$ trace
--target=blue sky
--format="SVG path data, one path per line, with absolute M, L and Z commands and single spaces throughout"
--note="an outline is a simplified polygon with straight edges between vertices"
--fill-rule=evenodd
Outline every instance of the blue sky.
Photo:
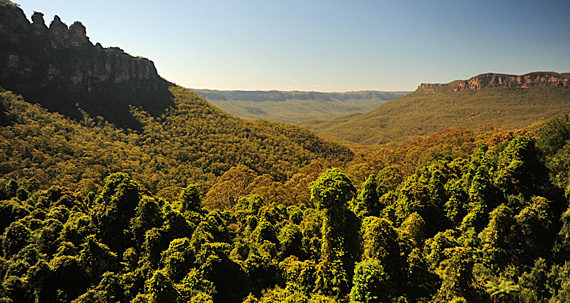
M 376 1 L 352 0 L 348 1 L 246 0 L 167 0 L 163 1 L 99 0 L 16 0 L 29 18 L 34 11 L 44 12 L 47 26 L 57 13 L 68 26 L 78 19 L 86 26 L 88 35 L 93 43 L 100 42 L 104 47 L 119 46 L 131 55 L 146 57 L 154 61 L 159 73 L 168 80 L 187 87 L 216 89 L 334 91 L 380 90 L 388 91 L 413 90 L 422 82 L 448 82 L 488 72 L 519 74 L 535 71 L 570 72 L 570 0 L 498 1 Z

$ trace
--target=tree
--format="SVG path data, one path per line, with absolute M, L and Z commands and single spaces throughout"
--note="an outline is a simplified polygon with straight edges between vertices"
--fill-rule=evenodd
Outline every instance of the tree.
M 552 156 L 558 152 L 566 143 L 570 137 L 570 119 L 568 115 L 558 118 L 554 118 L 550 120 L 542 127 L 540 129 L 538 133 L 539 138 L 536 143 L 537 146 L 547 157 Z
M 53 286 L 57 291 L 59 300 L 71 300 L 77 297 L 86 291 L 89 285 L 88 275 L 79 258 L 72 256 L 58 256 L 51 260 L 49 264 L 53 271 L 53 278 L 55 282 Z
M 470 248 L 460 247 L 455 247 L 444 250 L 445 259 L 440 264 L 436 271 L 442 280 L 442 284 L 435 297 L 434 302 L 448 302 L 457 297 L 465 298 L 469 302 L 482 302 L 486 301 L 482 287 L 478 284 L 473 275 L 473 267 L 474 263 L 473 256 L 473 252 Z
M 508 280 L 502 280 L 499 284 L 493 281 L 488 281 L 486 285 L 487 292 L 495 302 L 506 302 L 504 303 L 512 302 L 516 302 L 514 296 L 521 291 L 521 287 L 512 281 Z
M 130 221 L 135 216 L 137 207 L 141 197 L 141 191 L 140 186 L 127 174 L 117 173 L 109 176 L 106 181 L 103 191 L 97 201 L 96 212 L 94 218 L 98 231 L 99 237 L 114 251 L 121 254 L 129 246 L 131 239 L 125 235 L 128 231 Z
M 420 215 L 416 213 L 411 213 L 401 225 L 400 230 L 402 235 L 406 235 L 412 242 L 416 247 L 421 247 L 423 243 L 425 236 L 424 228 L 426 223 L 424 219 Z
M 550 232 L 553 224 L 553 217 L 549 206 L 550 201 L 542 197 L 532 197 L 530 205 L 521 210 L 519 214 L 515 216 L 515 220 L 517 226 L 516 230 L 519 235 L 518 242 L 522 244 L 520 248 L 525 253 L 520 256 L 525 258 L 524 263 L 530 266 L 534 260 L 540 257 L 549 255 L 553 246 L 555 235 Z
M 387 166 L 380 170 L 376 178 L 378 186 L 377 190 L 379 197 L 397 188 L 397 186 L 401 184 L 403 180 L 402 174 L 397 166 Z
M 499 155 L 498 162 L 498 166 L 494 181 L 501 190 L 506 193 L 515 195 L 522 194 L 527 197 L 531 196 L 531 193 L 540 193 L 548 179 L 547 171 L 543 164 L 539 161 L 534 139 L 527 136 L 522 135 L 510 140 L 505 148 Z
M 247 194 L 246 189 L 250 183 L 254 180 L 257 175 L 254 171 L 243 165 L 239 165 L 231 168 L 222 175 L 215 184 L 206 194 L 204 202 L 206 208 L 210 210 L 217 209 L 230 209 L 238 203 L 239 199 Z
M 80 253 L 80 262 L 91 279 L 94 280 L 98 279 L 102 274 L 108 271 L 117 271 L 119 267 L 117 260 L 117 255 L 109 249 L 109 247 L 97 241 L 94 235 L 90 235 L 82 245 L 83 248 Z
M 558 233 L 557 241 L 558 239 L 557 246 L 557 250 L 564 254 L 570 253 L 570 204 L 562 214 L 560 218 L 561 224 L 560 230 Z
M 146 286 L 146 290 L 150 295 L 150 303 L 168 303 L 177 302 L 179 294 L 175 287 L 173 282 L 169 279 L 167 274 L 160 270 L 157 270 L 147 282 Z
M 202 208 L 199 190 L 197 186 L 192 184 L 184 188 L 179 197 L 179 201 L 181 205 L 181 212 L 189 211 L 200 212 Z
M 309 185 L 311 192 L 311 198 L 315 203 L 319 209 L 323 210 L 324 216 L 321 231 L 322 235 L 321 258 L 319 265 L 319 277 L 317 281 L 318 288 L 324 293 L 333 296 L 337 298 L 341 298 L 348 294 L 350 287 L 349 285 L 353 271 L 353 265 L 356 258 L 353 251 L 358 251 L 357 247 L 351 247 L 348 236 L 356 239 L 357 231 L 350 235 L 351 229 L 349 224 L 350 222 L 347 206 L 349 201 L 354 197 L 355 189 L 351 181 L 339 168 L 333 168 L 324 173 L 315 181 Z
M 316 279 L 316 265 L 314 261 L 310 260 L 300 261 L 298 257 L 294 256 L 289 256 L 279 263 L 279 269 L 281 270 L 283 278 L 287 285 L 295 285 L 295 287 L 307 295 L 314 292 L 315 285 Z
M 300 227 L 294 223 L 290 222 L 289 223 L 285 223 L 286 225 L 280 229 L 278 236 L 280 250 L 282 258 L 287 257 L 291 255 L 295 255 L 299 257 L 305 257 L 306 254 L 303 250 L 302 244 L 302 240 L 303 236 Z
M 353 280 L 353 285 L 350 294 L 350 302 L 358 303 L 379 302 L 390 302 L 394 294 L 391 284 L 388 281 L 389 277 L 384 271 L 380 261 L 374 258 L 368 258 L 356 264 Z
M 484 262 L 490 267 L 496 270 L 501 269 L 512 263 L 515 256 L 511 250 L 513 245 L 512 240 L 512 233 L 511 229 L 514 222 L 512 211 L 507 205 L 501 204 L 496 209 L 491 212 L 488 227 L 481 233 L 483 245 L 482 249 Z
M 398 237 L 397 231 L 393 226 L 391 222 L 385 219 L 371 216 L 364 219 L 361 231 L 362 235 L 363 259 L 373 258 L 378 260 L 383 264 L 389 264 L 395 267 L 398 267 L 400 253 L 399 246 L 397 241 Z
M 200 264 L 199 271 L 201 278 L 212 282 L 216 292 L 213 296 L 214 302 L 241 302 L 246 295 L 250 292 L 250 288 L 248 276 L 239 265 L 229 258 L 229 251 L 230 245 L 226 243 L 207 243 L 202 245 L 200 251 L 196 257 L 196 263 Z
M 353 210 L 356 215 L 361 218 L 365 216 L 372 215 L 378 216 L 380 212 L 379 198 L 377 190 L 378 185 L 377 184 L 375 175 L 370 175 L 364 184 L 362 190 L 359 192 L 354 204 Z
M 5 257 L 10 257 L 16 253 L 27 245 L 29 241 L 31 236 L 31 232 L 28 227 L 24 225 L 19 221 L 11 223 L 5 231 L 3 238 L 2 244 L 3 252 Z
M 532 268 L 530 272 L 525 272 L 519 281 L 521 287 L 521 295 L 528 298 L 532 298 L 536 302 L 540 303 L 547 302 L 551 295 L 548 290 L 550 286 L 548 274 L 549 274 L 547 265 L 546 260 L 542 258 L 536 259 Z
M 164 220 L 162 216 L 162 212 L 155 198 L 143 197 L 139 202 L 137 207 L 135 211 L 135 215 L 130 221 L 129 226 L 130 232 L 133 236 L 135 243 L 140 246 L 144 241 L 145 232 L 153 228 L 160 228 L 163 224 Z
M 161 254 L 161 265 L 164 266 L 164 271 L 172 281 L 177 282 L 183 279 L 184 277 L 189 271 L 194 262 L 195 258 L 190 243 L 189 239 L 186 237 L 172 240 L 169 245 L 168 249 L 163 251 Z
M 570 302 L 570 261 L 566 261 L 563 265 L 553 265 L 548 276 L 549 281 L 551 281 L 550 290 L 553 295 L 549 302 L 556 303 Z

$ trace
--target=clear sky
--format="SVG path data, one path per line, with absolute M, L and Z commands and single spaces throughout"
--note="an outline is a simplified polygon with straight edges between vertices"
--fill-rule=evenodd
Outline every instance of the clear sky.
M 119 46 L 131 55 L 146 57 L 154 61 L 159 73 L 168 80 L 187 87 L 216 89 L 334 91 L 379 90 L 389 91 L 414 90 L 420 83 L 447 82 L 489 72 L 519 74 L 535 71 L 570 72 L 570 0 L 509 1 L 505 0 L 463 1 L 417 1 L 329 0 L 177 0 L 149 1 L 115 0 L 12 0 L 19 4 L 29 19 L 34 11 L 44 12 L 47 26 L 57 13 L 68 26 L 78 20 L 86 26 L 91 42 L 100 42 L 104 47 Z

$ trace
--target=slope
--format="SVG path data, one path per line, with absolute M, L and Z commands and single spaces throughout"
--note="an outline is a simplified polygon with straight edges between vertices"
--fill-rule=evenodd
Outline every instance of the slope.
M 313 119 L 331 119 L 339 116 L 369 111 L 388 101 L 404 95 L 409 92 L 391 92 L 367 91 L 336 93 L 288 91 L 226 91 L 202 89 L 192 89 L 200 96 L 227 112 L 245 119 L 260 119 L 288 123 L 297 123 Z
M 93 118 L 85 114 L 82 121 L 78 122 L 56 113 L 51 113 L 37 105 L 32 105 L 10 91 L 0 90 L 0 107 L 8 121 L 7 125 L 0 127 L 0 180 L 34 178 L 43 185 L 54 184 L 75 188 L 82 179 L 100 185 L 108 174 L 115 172 L 128 172 L 148 189 L 155 192 L 170 186 L 184 186 L 191 183 L 200 183 L 206 188 L 219 176 L 234 166 L 243 165 L 260 175 L 266 174 L 277 181 L 287 180 L 302 167 L 316 160 L 346 162 L 353 156 L 348 148 L 321 139 L 312 133 L 299 127 L 263 121 L 245 121 L 223 112 L 188 90 L 177 86 L 170 86 L 174 104 L 164 115 L 154 117 L 141 110 L 134 111 L 134 115 L 143 126 L 141 131 L 132 131 L 120 129 L 100 118 Z
M 369 113 L 346 116 L 327 121 L 310 121 L 300 124 L 321 135 L 347 141 L 365 144 L 376 144 L 396 141 L 429 134 L 450 127 L 460 127 L 476 128 L 486 124 L 497 124 L 506 129 L 513 129 L 527 126 L 535 122 L 544 120 L 570 112 L 570 89 L 567 89 L 569 74 L 543 73 L 534 73 L 522 76 L 488 74 L 478 76 L 466 81 L 455 81 L 448 84 L 423 84 L 414 92 L 380 106 Z M 561 79 L 557 83 L 554 79 Z M 525 82 L 525 77 L 529 79 Z
M 285 181 L 301 168 L 316 160 L 328 163 L 348 161 L 353 156 L 348 148 L 327 141 L 300 127 L 261 121 L 255 122 L 245 121 L 223 112 L 191 91 L 170 83 L 159 76 L 153 62 L 144 58 L 133 57 L 118 48 L 104 48 L 99 44 L 93 45 L 86 35 L 86 28 L 78 21 L 68 27 L 56 15 L 48 28 L 44 22 L 42 13 L 35 12 L 30 23 L 21 9 L 11 1 L 1 0 L 0 8 L 0 180 L 34 178 L 43 185 L 52 184 L 76 188 L 79 181 L 101 184 L 107 175 L 114 172 L 128 172 L 148 189 L 155 192 L 174 186 L 185 186 L 190 183 L 200 183 L 205 191 L 220 176 L 233 167 L 245 167 L 256 174 L 269 176 L 274 181 Z

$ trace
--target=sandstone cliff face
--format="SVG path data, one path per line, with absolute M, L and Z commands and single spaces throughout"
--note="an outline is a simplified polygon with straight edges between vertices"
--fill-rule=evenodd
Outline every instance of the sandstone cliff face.
M 536 72 L 523 75 L 515 75 L 495 74 L 491 73 L 479 75 L 468 80 L 462 81 L 456 81 L 446 84 L 428 84 L 422 83 L 419 87 L 419 89 L 430 92 L 445 90 L 450 91 L 477 90 L 487 87 L 500 87 L 525 89 L 533 87 L 544 87 L 548 86 L 553 87 L 570 88 L 570 74 L 560 74 L 552 72 Z
M 105 112 L 116 107 L 122 108 L 121 115 L 130 115 L 128 105 L 142 106 L 151 111 L 155 109 L 162 110 L 171 105 L 167 95 L 169 83 L 159 76 L 153 62 L 148 59 L 130 56 L 119 48 L 104 48 L 98 43 L 94 46 L 86 35 L 86 28 L 79 22 L 75 22 L 69 27 L 56 15 L 48 27 L 45 23 L 43 13 L 35 12 L 30 23 L 21 9 L 14 5 L 0 5 L 0 86 L 21 94 L 29 101 L 40 103 L 49 109 L 73 116 L 77 116 L 76 104 L 92 115 L 106 117 L 120 123 L 126 119 L 115 114 L 113 118 Z M 125 103 L 125 99 L 136 100 Z M 132 120 L 132 115 L 125 120 Z
M 100 45 L 94 46 L 86 35 L 86 28 L 79 22 L 75 22 L 68 28 L 57 15 L 48 28 L 44 22 L 43 13 L 35 12 L 30 25 L 22 10 L 16 7 L 0 7 L 0 80 L 2 84 L 9 83 L 16 86 L 23 84 L 39 87 L 55 85 L 61 89 L 72 91 L 99 91 L 107 89 L 114 85 L 122 85 L 131 89 L 147 91 L 158 89 L 160 85 L 164 83 L 158 74 L 153 62 L 147 59 L 133 57 L 118 48 L 110 48 L 104 49 Z

